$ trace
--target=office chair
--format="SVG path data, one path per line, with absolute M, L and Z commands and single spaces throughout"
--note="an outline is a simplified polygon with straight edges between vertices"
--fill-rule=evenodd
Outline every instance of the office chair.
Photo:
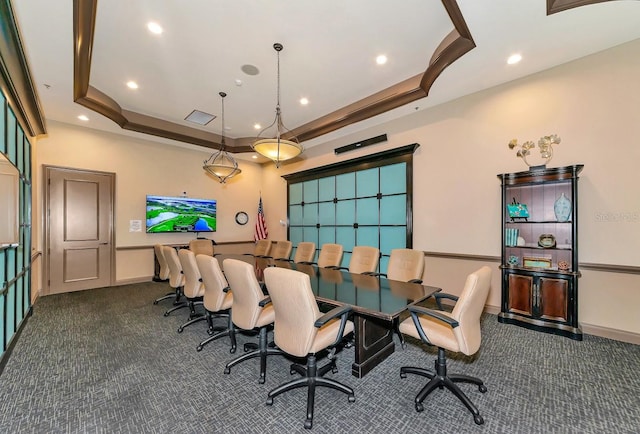
M 164 256 L 163 250 L 163 246 L 160 244 L 154 244 L 154 250 L 155 258 L 159 266 L 157 274 L 157 279 L 161 281 L 168 281 L 170 275 L 170 271 L 166 260 Z M 156 299 L 153 303 L 155 306 L 159 302 L 168 299 L 174 299 L 174 301 L 178 301 L 179 294 L 176 293 L 176 291 L 171 291 L 163 296 Z
M 206 319 L 205 316 L 196 312 L 196 305 L 203 305 L 204 287 L 193 251 L 186 249 L 180 249 L 177 254 L 181 265 L 184 276 L 183 294 L 187 300 L 190 312 L 187 322 L 178 327 L 177 331 L 180 333 L 187 327 L 195 323 Z
M 195 255 L 202 254 L 208 255 L 210 256 L 214 256 L 214 244 L 212 240 L 203 238 L 197 238 L 199 239 L 189 240 L 189 248 Z
M 231 367 L 248 359 L 260 357 L 260 370 L 259 383 L 264 384 L 266 373 L 266 359 L 268 355 L 283 354 L 279 349 L 268 347 L 267 340 L 268 329 L 273 323 L 275 316 L 275 312 L 267 296 L 265 296 L 257 279 L 254 267 L 246 262 L 228 258 L 223 261 L 223 268 L 233 295 L 233 302 L 231 310 L 233 325 L 237 328 L 248 331 L 258 328 L 259 334 L 259 342 L 257 346 L 245 344 L 245 350 L 254 349 L 231 361 L 225 366 L 224 373 L 229 375 Z
M 318 258 L 317 265 L 322 268 L 331 267 L 339 267 L 342 261 L 343 255 L 343 245 L 327 243 L 322 245 Z
M 298 264 L 303 263 L 310 264 L 312 263 L 316 253 L 315 248 L 315 242 L 300 242 L 296 248 L 296 252 L 294 256 L 293 262 Z
M 280 241 L 276 241 L 275 245 L 270 249 L 269 257 L 275 260 L 289 260 L 292 249 L 292 245 L 291 241 L 283 240 Z
M 180 302 L 179 300 L 183 293 L 184 280 L 184 276 L 182 272 L 182 268 L 176 251 L 177 250 L 170 246 L 162 246 L 163 255 L 167 263 L 169 270 L 169 285 L 175 289 L 175 296 L 174 307 L 167 310 L 164 314 L 164 316 L 168 316 L 175 311 L 189 306 L 187 302 Z
M 371 274 L 375 273 L 378 266 L 380 255 L 379 249 L 371 246 L 354 246 L 349 263 L 349 267 L 336 267 L 340 269 L 348 269 L 349 273 L 364 274 Z
M 257 241 L 254 249 L 253 256 L 258 257 L 264 257 L 269 256 L 270 251 L 272 246 L 272 244 L 271 240 L 266 239 L 262 239 Z
M 206 339 L 198 344 L 197 351 L 201 351 L 205 345 L 219 338 L 226 336 L 230 336 L 231 347 L 230 352 L 235 354 L 236 348 L 236 343 L 235 330 L 231 318 L 230 311 L 233 301 L 233 297 L 225 277 L 221 269 L 217 258 L 206 255 L 196 255 L 196 261 L 204 286 L 204 291 L 203 304 L 205 308 L 205 314 L 209 328 L 208 332 L 210 336 Z M 226 317 L 228 322 L 227 327 L 217 332 L 213 325 L 213 317 Z
M 322 377 L 329 371 L 337 372 L 335 361 L 335 348 L 345 336 L 354 331 L 354 324 L 347 319 L 351 310 L 351 306 L 339 306 L 323 315 L 319 310 L 313 293 L 308 274 L 283 268 L 271 267 L 264 271 L 266 285 L 275 311 L 274 338 L 276 346 L 286 353 L 296 357 L 306 357 L 306 366 L 295 364 L 291 365 L 291 373 L 299 373 L 302 377 L 281 385 L 270 391 L 267 400 L 267 405 L 272 405 L 274 397 L 290 390 L 302 387 L 308 388 L 306 419 L 303 426 L 307 429 L 312 428 L 316 387 L 322 386 L 335 389 L 347 394 L 349 403 L 355 401 L 353 389 L 334 380 Z M 328 356 L 328 362 L 323 366 L 317 365 L 317 354 L 327 349 L 331 349 Z
M 430 380 L 420 391 L 415 398 L 415 408 L 419 413 L 424 410 L 423 401 L 434 389 L 446 387 L 458 397 L 473 415 L 476 424 L 483 425 L 484 421 L 477 408 L 456 384 L 460 382 L 476 384 L 482 394 L 488 390 L 480 379 L 465 375 L 447 374 L 446 357 L 445 350 L 460 352 L 466 355 L 473 355 L 478 351 L 481 341 L 480 318 L 489 292 L 491 280 L 491 268 L 484 266 L 467 277 L 464 288 L 456 303 L 452 312 L 438 311 L 414 305 L 408 307 L 411 317 L 400 323 L 400 332 L 421 340 L 426 344 L 438 347 L 438 356 L 434 365 L 435 369 L 431 370 L 415 367 L 402 367 L 400 371 L 400 377 L 405 379 L 407 373 L 415 374 L 426 377 Z

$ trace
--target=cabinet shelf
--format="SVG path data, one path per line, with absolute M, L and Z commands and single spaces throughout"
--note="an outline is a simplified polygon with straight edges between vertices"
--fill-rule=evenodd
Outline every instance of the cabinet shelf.
M 534 330 L 565 336 L 577 340 L 583 340 L 578 320 L 578 280 L 580 276 L 577 245 L 578 235 L 578 176 L 584 165 L 570 166 L 497 175 L 501 181 L 502 197 L 502 254 L 500 267 L 502 278 L 501 306 L 497 321 L 521 326 Z M 530 215 L 527 219 L 512 219 L 507 213 L 507 205 L 513 202 L 527 204 Z M 557 221 L 557 212 L 559 207 L 556 203 L 560 197 L 568 198 L 571 212 L 567 221 Z M 563 242 L 551 247 L 541 247 L 538 243 L 538 237 L 548 242 L 550 237 Z M 505 245 L 514 242 L 513 233 L 519 238 L 526 240 L 523 245 Z
M 514 221 L 508 220 L 504 223 L 509 224 L 514 224 L 518 225 L 527 224 L 569 224 L 569 225 L 573 223 L 572 221 L 567 221 L 547 220 L 539 220 L 531 221 L 533 220 L 525 221 Z

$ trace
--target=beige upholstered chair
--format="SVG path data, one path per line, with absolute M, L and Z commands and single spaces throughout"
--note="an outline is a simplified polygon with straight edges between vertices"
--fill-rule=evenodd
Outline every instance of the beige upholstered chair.
M 178 333 L 182 332 L 184 328 L 207 318 L 205 316 L 196 312 L 196 305 L 203 305 L 204 287 L 199 270 L 196 262 L 195 255 L 190 249 L 179 249 L 178 256 L 184 276 L 183 294 L 187 300 L 190 311 L 188 321 L 178 328 Z
M 327 243 L 322 245 L 319 255 L 317 265 L 322 268 L 329 267 L 339 267 L 342 261 L 343 253 L 343 245 Z
M 184 276 L 182 272 L 182 267 L 180 263 L 176 249 L 170 246 L 162 246 L 163 255 L 167 263 L 169 270 L 169 285 L 176 290 L 176 298 L 174 302 L 174 307 L 167 310 L 164 314 L 164 316 L 168 316 L 175 311 L 182 308 L 188 307 L 188 302 L 180 302 L 180 297 L 181 299 L 184 283 Z
M 422 277 L 424 269 L 424 254 L 422 251 L 410 249 L 393 249 L 391 251 L 386 277 L 391 280 L 420 283 L 422 282 Z
M 168 281 L 170 275 L 170 271 L 166 260 L 164 256 L 163 247 L 161 244 L 154 244 L 154 250 L 155 258 L 158 266 L 156 275 L 153 280 Z M 175 291 L 169 292 L 163 296 L 156 299 L 153 303 L 154 305 L 163 300 L 172 299 L 176 301 L 180 294 Z
M 315 242 L 301 242 L 296 246 L 296 251 L 293 262 L 298 263 L 305 263 L 309 264 L 312 263 L 316 253 L 315 248 Z
M 480 379 L 464 375 L 447 374 L 445 350 L 460 352 L 466 355 L 473 355 L 478 351 L 481 341 L 480 317 L 489 292 L 491 280 L 491 268 L 484 266 L 467 277 L 464 288 L 455 305 L 452 312 L 438 311 L 418 306 L 409 306 L 411 317 L 403 321 L 400 325 L 400 332 L 421 340 L 425 343 L 438 347 L 438 357 L 435 363 L 435 371 L 414 367 L 402 367 L 400 373 L 401 378 L 406 378 L 407 373 L 415 374 L 427 377 L 431 380 L 422 389 L 415 398 L 415 407 L 418 412 L 424 411 L 423 401 L 427 395 L 437 388 L 446 387 L 456 395 L 473 415 L 476 424 L 482 424 L 484 421 L 477 408 L 455 383 L 462 382 L 476 384 L 482 393 L 488 391 Z
M 282 241 L 277 241 L 273 247 L 270 251 L 269 256 L 276 260 L 289 260 L 292 249 L 292 245 L 291 241 L 285 240 L 280 240 Z
M 274 348 L 269 348 L 267 344 L 267 337 L 268 329 L 273 323 L 275 316 L 275 311 L 269 302 L 269 298 L 264 294 L 256 276 L 254 267 L 250 263 L 230 258 L 223 260 L 223 268 L 233 295 L 232 320 L 235 327 L 245 330 L 259 329 L 259 342 L 254 351 L 248 352 L 228 363 L 223 372 L 229 375 L 231 367 L 248 359 L 260 357 L 260 372 L 259 383 L 265 383 L 266 365 L 266 356 L 276 354 L 282 354 L 281 350 Z M 254 346 L 245 344 L 245 352 Z
M 236 349 L 236 343 L 235 332 L 231 318 L 230 311 L 233 301 L 233 296 L 229 289 L 227 281 L 221 269 L 217 258 L 207 255 L 196 255 L 196 261 L 204 286 L 204 291 L 203 302 L 206 313 L 205 313 L 209 327 L 209 337 L 200 343 L 197 347 L 197 351 L 201 351 L 205 345 L 221 337 L 230 336 L 231 347 L 230 352 L 234 353 Z M 229 320 L 226 328 L 218 331 L 217 334 L 213 326 L 213 317 L 226 316 Z
M 201 238 L 196 239 L 189 241 L 189 248 L 195 255 L 202 254 L 213 256 L 214 254 L 214 248 L 213 241 L 209 239 Z
M 257 241 L 254 248 L 253 256 L 260 257 L 269 256 L 269 253 L 271 249 L 272 244 L 271 240 L 266 239 L 262 239 Z
M 317 386 L 329 387 L 347 394 L 349 402 L 355 402 L 353 389 L 334 380 L 322 377 L 330 370 L 337 372 L 335 364 L 335 348 L 345 336 L 354 330 L 354 324 L 347 319 L 351 309 L 349 306 L 340 306 L 323 315 L 318 308 L 308 275 L 294 270 L 274 267 L 264 269 L 265 281 L 275 312 L 274 339 L 276 346 L 286 353 L 296 357 L 306 357 L 306 366 L 295 364 L 291 366 L 291 373 L 296 372 L 304 376 L 279 386 L 268 393 L 267 405 L 272 405 L 274 396 L 296 388 L 307 387 L 307 410 L 304 428 L 311 429 L 313 421 L 315 390 Z M 328 348 L 334 349 L 329 353 L 329 361 L 323 366 L 318 366 L 316 354 Z
M 349 272 L 358 274 L 369 273 L 375 273 L 378 266 L 380 255 L 379 249 L 371 246 L 355 246 L 353 249 L 348 268 Z

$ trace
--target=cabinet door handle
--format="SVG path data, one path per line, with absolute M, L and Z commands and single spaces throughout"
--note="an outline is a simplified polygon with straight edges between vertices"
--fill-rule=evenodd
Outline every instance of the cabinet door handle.
M 534 295 L 533 293 L 534 299 L 534 307 L 537 309 L 539 306 L 539 288 L 538 283 L 535 283 L 534 286 Z

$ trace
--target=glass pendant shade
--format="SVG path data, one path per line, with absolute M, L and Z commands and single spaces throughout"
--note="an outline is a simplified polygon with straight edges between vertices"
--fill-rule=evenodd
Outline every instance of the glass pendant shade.
M 219 150 L 204 161 L 203 169 L 208 173 L 215 177 L 223 185 L 227 180 L 240 173 L 241 173 L 241 169 L 239 169 L 237 161 L 225 150 L 225 137 L 224 114 L 224 99 L 227 93 L 221 92 L 219 94 L 222 98 L 222 112 L 221 116 L 222 120 L 222 133 L 221 146 Z
M 277 95 L 276 116 L 274 122 L 259 133 L 257 139 L 252 145 L 253 150 L 261 155 L 274 161 L 277 168 L 281 162 L 295 158 L 303 152 L 303 148 L 297 140 L 283 124 L 280 106 L 280 68 L 279 55 L 283 48 L 282 44 L 276 43 L 273 46 L 277 53 Z M 264 138 L 274 126 L 275 130 L 273 137 Z M 283 135 L 289 138 L 286 139 L 282 138 Z

